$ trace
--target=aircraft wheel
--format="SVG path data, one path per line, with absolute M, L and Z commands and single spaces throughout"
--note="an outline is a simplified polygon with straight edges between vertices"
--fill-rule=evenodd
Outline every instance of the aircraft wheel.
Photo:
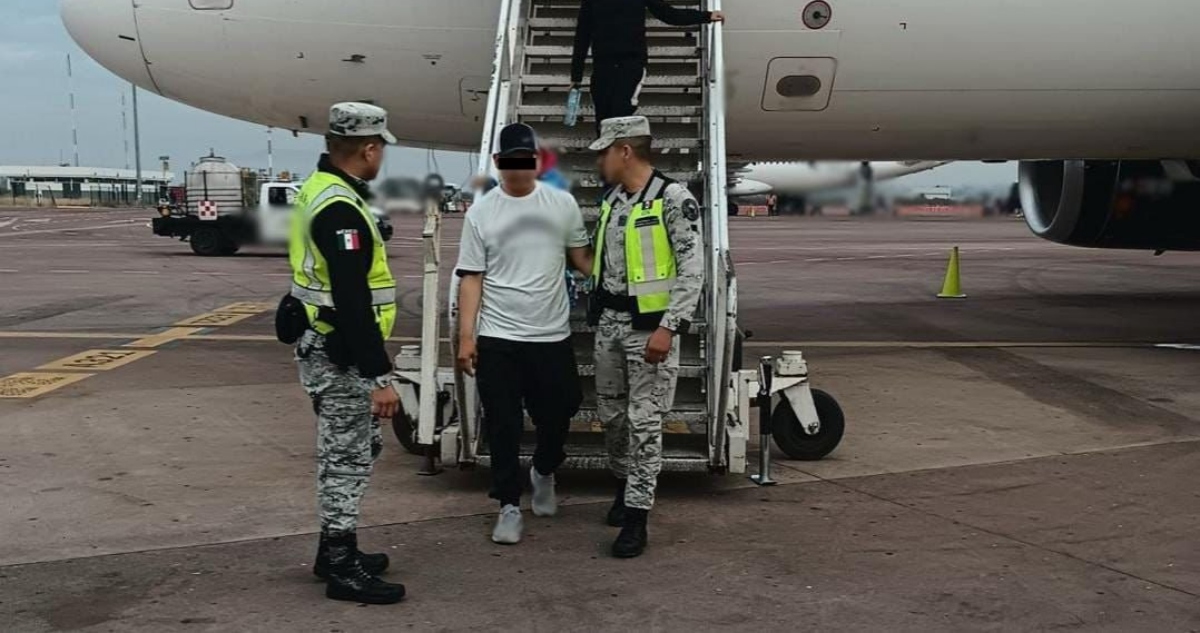
M 804 431 L 797 416 L 786 398 L 782 398 L 772 413 L 772 434 L 777 446 L 791 459 L 806 461 L 821 460 L 835 449 L 843 437 L 845 426 L 844 414 L 839 404 L 830 394 L 818 389 L 812 389 L 812 394 L 820 423 L 820 430 L 814 435 L 810 435 Z

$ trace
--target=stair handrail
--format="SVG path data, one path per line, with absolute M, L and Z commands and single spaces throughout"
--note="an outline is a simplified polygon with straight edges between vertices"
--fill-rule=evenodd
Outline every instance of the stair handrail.
M 725 76 L 722 22 L 714 22 L 708 31 L 704 66 L 704 111 L 707 130 L 704 157 L 709 233 L 708 273 L 712 281 L 708 295 L 708 348 L 711 353 L 709 367 L 709 425 L 710 467 L 719 469 L 728 465 L 725 439 L 729 397 L 728 381 L 734 370 L 731 362 L 736 310 L 736 293 L 728 245 Z M 707 11 L 722 11 L 722 0 L 706 0 Z
M 523 13 L 521 0 L 501 0 L 493 59 L 493 66 L 480 148 L 478 174 L 496 176 L 494 166 L 491 160 L 493 146 L 499 129 L 508 123 L 508 112 L 511 95 L 512 68 L 516 55 L 516 47 Z

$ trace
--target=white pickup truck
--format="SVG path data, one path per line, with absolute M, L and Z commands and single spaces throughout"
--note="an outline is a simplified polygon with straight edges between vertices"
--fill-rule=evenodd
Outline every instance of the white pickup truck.
M 203 256 L 233 255 L 244 245 L 284 246 L 288 243 L 293 206 L 300 184 L 292 182 L 267 182 L 260 185 L 257 197 L 257 205 L 247 207 L 240 202 L 212 200 L 217 197 L 215 189 L 206 193 L 188 191 L 188 203 L 179 208 L 166 205 L 159 206 L 159 217 L 153 218 L 152 227 L 154 235 L 173 237 L 189 242 L 194 253 Z M 387 215 L 383 210 L 372 207 L 372 211 L 384 240 L 390 240 L 394 231 Z

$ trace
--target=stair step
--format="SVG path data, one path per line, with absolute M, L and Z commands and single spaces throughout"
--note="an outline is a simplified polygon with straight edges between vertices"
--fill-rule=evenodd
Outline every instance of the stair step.
M 653 148 L 655 153 L 671 153 L 676 152 L 685 153 L 689 150 L 701 148 L 702 144 L 701 138 L 660 138 L 656 136 L 653 142 Z M 585 137 L 543 137 L 554 146 L 563 150 L 587 150 L 595 139 L 590 136 Z
M 532 6 L 539 8 L 566 8 L 578 10 L 580 5 L 580 0 L 534 0 Z M 677 8 L 687 8 L 700 9 L 700 3 L 695 0 L 666 0 L 667 3 Z
M 643 82 L 643 87 L 698 87 L 702 84 L 700 76 L 672 75 L 648 75 Z M 555 75 L 528 74 L 521 77 L 521 85 L 526 86 L 560 86 L 565 88 L 570 86 L 571 82 L 569 74 Z
M 700 46 L 649 46 L 648 53 L 650 60 L 659 59 L 694 59 L 700 57 Z M 525 57 L 561 57 L 570 58 L 573 54 L 573 46 L 535 45 L 524 47 Z
M 662 452 L 662 471 L 667 472 L 704 472 L 709 469 L 707 440 L 704 435 L 682 437 L 665 435 Z M 609 467 L 608 458 L 603 435 L 599 433 L 590 433 L 583 437 L 578 434 L 573 433 L 568 436 L 567 447 L 568 456 L 559 468 L 569 470 L 605 470 Z M 520 457 L 522 468 L 529 468 L 536 446 L 536 441 L 531 435 L 523 439 L 520 450 Z M 485 444 L 477 457 L 478 464 L 483 467 L 491 467 L 491 456 Z
M 574 182 L 577 186 L 587 188 L 607 188 L 606 184 L 602 181 L 598 175 L 592 174 L 575 177 Z M 682 183 L 688 183 L 700 179 L 700 172 L 690 172 L 676 171 L 674 172 L 664 172 L 665 176 L 670 179 Z
M 693 117 L 700 118 L 703 114 L 703 107 L 699 105 L 689 106 L 640 106 L 636 114 L 648 117 L 664 117 L 679 118 Z M 549 116 L 566 117 L 566 103 L 559 105 L 523 105 L 518 108 L 518 116 Z M 595 113 L 594 106 L 581 106 L 579 110 L 580 116 L 589 117 L 594 117 Z
M 707 372 L 707 368 L 703 366 L 693 365 L 681 365 L 678 369 L 678 374 L 679 378 L 703 378 Z M 594 377 L 597 371 L 594 364 L 580 363 L 578 366 L 578 372 L 580 376 L 589 377 Z
M 570 324 L 572 333 L 583 334 L 594 333 L 596 329 L 582 320 L 572 320 Z M 702 336 L 706 330 L 704 322 L 691 322 L 688 331 L 684 334 Z M 683 376 L 681 367 L 681 376 Z M 584 374 L 588 376 L 593 374 Z
M 574 32 L 578 21 L 577 17 L 535 17 L 528 20 L 529 27 L 533 30 L 554 31 L 567 31 Z M 695 27 L 688 26 L 680 27 L 670 25 L 657 19 L 649 18 L 646 22 L 647 31 L 694 31 Z
M 699 432 L 707 422 L 707 415 L 705 410 L 696 408 L 680 408 L 678 406 L 664 416 L 664 432 L 680 435 L 694 434 Z M 576 428 L 576 424 L 583 424 L 579 428 L 584 429 L 584 432 L 593 432 L 598 429 L 597 425 L 602 423 L 594 406 L 581 409 L 572 419 L 572 429 Z

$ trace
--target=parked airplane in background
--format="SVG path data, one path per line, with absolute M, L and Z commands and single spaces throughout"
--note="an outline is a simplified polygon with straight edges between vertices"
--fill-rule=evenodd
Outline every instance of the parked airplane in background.
M 965 4 L 958 0 L 900 0 L 888 3 L 824 0 L 819 21 L 800 3 L 777 0 L 726 0 L 727 147 L 734 162 L 789 160 L 1021 160 L 1022 203 L 1031 229 L 1039 236 L 1066 244 L 1115 248 L 1200 249 L 1200 165 L 1188 159 L 1200 158 L 1200 74 L 1194 70 L 1200 55 L 1200 15 L 1193 0 L 1144 0 L 1135 7 L 1117 0 L 1018 0 Z M 297 131 L 322 133 L 327 105 L 345 99 L 370 100 L 392 111 L 394 134 L 411 145 L 472 150 L 481 133 L 501 0 L 364 0 L 339 4 L 332 20 L 328 2 L 307 0 L 63 0 L 62 13 L 69 32 L 89 54 L 118 75 L 166 97 L 232 117 Z
M 861 183 L 863 174 L 863 163 L 851 161 L 824 161 L 820 162 L 776 162 L 754 163 L 737 170 L 731 179 L 729 194 L 733 198 L 771 194 L 790 196 L 801 196 L 817 191 L 850 187 Z M 872 180 L 878 182 L 928 170 L 943 165 L 944 161 L 914 161 L 898 162 L 879 161 L 868 163 Z

